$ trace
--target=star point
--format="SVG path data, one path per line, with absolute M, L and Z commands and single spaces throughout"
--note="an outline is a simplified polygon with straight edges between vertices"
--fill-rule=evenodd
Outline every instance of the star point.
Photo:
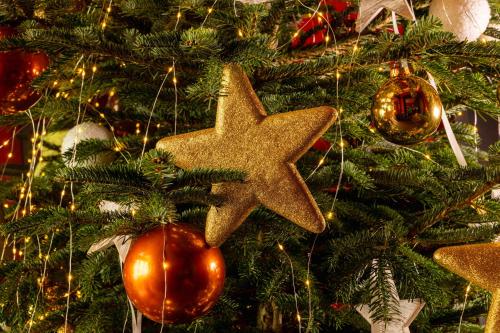
M 485 329 L 485 333 L 495 333 L 500 332 L 500 243 L 489 243 L 485 244 L 477 244 L 445 247 L 437 250 L 434 254 L 434 259 L 442 266 L 472 283 L 493 293 L 493 297 L 490 307 Z
M 226 198 L 221 207 L 211 207 L 207 216 L 206 229 L 206 240 L 210 246 L 219 246 L 243 223 L 253 209 L 261 204 L 309 231 L 318 233 L 325 229 L 325 219 L 294 164 L 335 121 L 337 114 L 336 110 L 326 106 L 268 116 L 243 70 L 237 64 L 226 65 L 223 71 L 222 93 L 218 101 L 216 121 L 214 128 L 164 138 L 158 142 L 157 148 L 168 151 L 173 154 L 175 164 L 182 168 L 227 168 L 245 171 L 248 177 L 244 183 L 225 183 L 213 185 L 212 192 Z

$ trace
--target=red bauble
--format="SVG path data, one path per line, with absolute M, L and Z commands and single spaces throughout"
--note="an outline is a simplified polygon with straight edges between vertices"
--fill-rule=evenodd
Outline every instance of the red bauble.
M 333 303 L 330 305 L 333 310 L 337 311 L 341 311 L 346 309 L 347 307 L 348 309 L 348 305 L 341 303 Z
M 172 323 L 183 323 L 192 321 L 193 319 L 206 313 L 213 307 L 223 289 L 225 274 L 225 266 L 221 251 L 217 248 L 210 248 L 206 243 L 203 235 L 189 226 L 168 224 L 151 230 L 134 241 L 124 263 L 123 276 L 124 284 L 127 294 L 134 305 L 147 317 L 157 322 Z
M 354 7 L 351 1 L 337 0 L 322 0 L 320 3 L 320 11 L 312 16 L 310 15 L 304 15 L 296 25 L 298 29 L 291 42 L 291 48 L 304 48 L 319 45 L 325 42 L 327 36 L 334 33 L 337 38 L 351 32 L 354 27 L 354 23 L 357 17 L 357 13 L 353 12 Z
M 323 138 L 319 138 L 313 145 L 312 148 L 313 148 L 318 151 L 322 152 L 326 152 L 330 149 L 331 145 L 331 143 L 327 140 Z
M 15 28 L 7 26 L 2 26 L 4 27 L 0 27 L 0 40 L 14 36 L 17 32 Z
M 326 8 L 331 7 L 329 8 L 334 10 L 332 11 L 339 12 L 343 12 L 347 10 L 348 8 L 352 6 L 352 2 L 350 1 L 336 0 L 322 0 L 320 4 L 328 7 Z
M 0 113 L 13 113 L 26 110 L 35 104 L 39 99 L 41 95 L 30 87 L 32 80 L 37 77 L 48 67 L 49 61 L 48 56 L 42 52 L 30 52 L 19 49 L 4 51 L 0 52 Z M 11 27 L 0 27 L 0 39 L 11 36 L 15 33 Z
M 404 26 L 402 25 L 404 24 L 398 23 L 397 25 L 398 33 L 401 35 L 403 35 L 405 30 Z M 385 30 L 388 32 L 393 33 L 395 32 L 394 27 L 389 27 Z

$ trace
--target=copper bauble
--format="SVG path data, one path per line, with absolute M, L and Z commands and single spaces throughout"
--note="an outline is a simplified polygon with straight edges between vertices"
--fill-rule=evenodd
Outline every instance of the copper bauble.
M 14 49 L 0 52 L 0 113 L 13 113 L 26 110 L 35 104 L 40 98 L 40 93 L 32 89 L 30 85 L 33 79 L 37 77 L 48 67 L 49 59 L 45 53 L 41 52 L 30 52 L 19 49 Z M 13 32 L 12 28 L 4 27 L 0 29 L 0 39 L 12 36 Z
M 382 136 L 387 140 L 394 143 L 403 145 L 414 144 L 423 141 L 434 133 L 438 127 L 441 121 L 442 109 L 442 104 L 437 92 L 428 82 L 421 78 L 406 73 L 401 74 L 397 73 L 388 81 L 380 87 L 375 96 L 372 111 L 372 118 L 373 124 Z
M 133 242 L 124 264 L 123 275 L 124 285 L 129 298 L 136 307 L 147 317 L 157 322 L 172 323 L 190 322 L 195 318 L 208 312 L 216 302 L 223 288 L 225 275 L 225 266 L 221 251 L 217 248 L 210 248 L 206 243 L 202 234 L 189 226 L 169 224 L 152 230 L 141 236 Z

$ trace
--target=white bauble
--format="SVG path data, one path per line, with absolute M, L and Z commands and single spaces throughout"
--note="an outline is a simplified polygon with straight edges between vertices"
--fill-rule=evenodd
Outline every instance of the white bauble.
M 61 153 L 64 153 L 68 151 L 72 151 L 77 144 L 83 141 L 91 139 L 106 140 L 111 140 L 113 136 L 112 132 L 105 128 L 94 123 L 89 122 L 85 122 L 74 127 L 68 131 L 63 140 L 61 146 Z M 84 161 L 79 161 L 77 166 L 81 167 L 108 163 L 112 161 L 112 156 L 109 154 L 102 153 L 104 154 L 98 154 Z M 72 167 L 77 164 L 66 161 L 65 164 Z
M 472 41 L 477 40 L 486 29 L 490 19 L 490 8 L 487 0 L 433 0 L 430 6 L 429 15 L 439 18 L 443 25 L 443 30 L 451 32 L 461 41 L 467 40 Z
M 137 207 L 135 204 L 127 205 L 122 204 L 115 202 L 107 200 L 103 200 L 99 202 L 99 208 L 100 212 L 105 213 L 114 213 L 123 214 L 127 213 L 132 210 L 136 209 Z

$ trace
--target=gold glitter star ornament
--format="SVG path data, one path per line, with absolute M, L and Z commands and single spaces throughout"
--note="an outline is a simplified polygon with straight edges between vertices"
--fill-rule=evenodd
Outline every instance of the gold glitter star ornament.
M 254 208 L 261 204 L 298 225 L 312 232 L 319 233 L 325 229 L 325 219 L 294 164 L 335 121 L 337 114 L 336 110 L 325 106 L 268 116 L 254 91 L 248 78 L 237 64 L 226 65 L 223 71 L 221 98 L 219 96 L 215 127 L 161 139 L 156 148 L 172 153 L 176 166 L 187 169 L 197 168 L 232 169 L 244 171 L 247 176 L 245 182 L 214 184 L 211 192 L 226 198 L 221 207 L 211 207 L 207 216 L 205 235 L 208 244 L 215 247 L 223 243 L 243 222 Z
M 445 247 L 437 250 L 434 254 L 434 259 L 441 265 L 456 274 L 464 278 L 472 283 L 492 292 L 493 296 L 490 307 L 485 329 L 485 333 L 496 333 L 500 332 L 500 243 L 489 243 L 487 244 L 479 244 L 459 246 Z

